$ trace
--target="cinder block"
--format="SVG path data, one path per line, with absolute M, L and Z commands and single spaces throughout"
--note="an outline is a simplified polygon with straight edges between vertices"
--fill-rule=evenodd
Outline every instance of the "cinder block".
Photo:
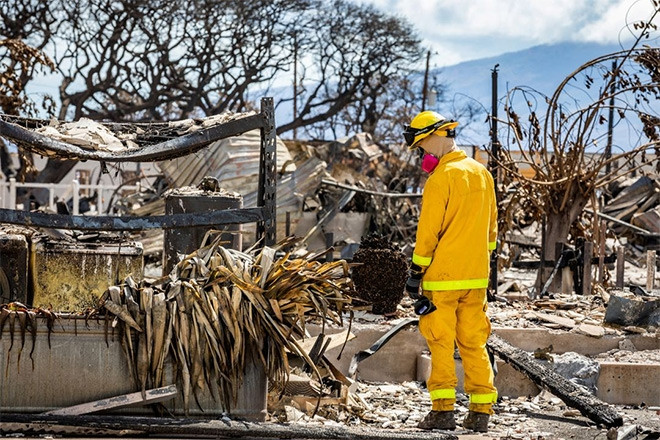
M 431 357 L 429 353 L 421 353 L 418 357 L 417 361 L 416 380 L 420 382 L 425 382 L 428 378 L 430 374 L 431 368 Z
M 541 391 L 537 385 L 522 373 L 516 370 L 510 365 L 505 362 L 498 359 L 497 364 L 498 372 L 495 378 L 494 384 L 497 389 L 500 396 L 516 397 L 525 396 L 534 396 L 540 393 Z
M 660 406 L 660 364 L 640 364 L 624 363 L 602 362 L 600 366 L 600 373 L 597 382 L 597 397 L 606 402 L 614 404 L 637 405 L 644 403 L 650 406 Z

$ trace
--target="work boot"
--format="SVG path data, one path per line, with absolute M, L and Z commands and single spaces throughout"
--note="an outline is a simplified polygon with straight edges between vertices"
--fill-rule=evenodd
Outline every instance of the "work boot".
M 456 427 L 453 411 L 437 411 L 431 410 L 419 423 L 417 428 L 428 430 L 438 429 L 441 430 L 454 430 Z
M 489 414 L 472 411 L 469 411 L 468 415 L 464 419 L 462 424 L 464 428 L 477 432 L 488 432 L 488 423 L 490 416 Z

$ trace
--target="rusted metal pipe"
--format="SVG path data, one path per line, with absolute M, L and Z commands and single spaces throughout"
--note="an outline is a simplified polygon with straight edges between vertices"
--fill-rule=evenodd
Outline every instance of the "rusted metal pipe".
M 323 179 L 321 182 L 322 185 L 335 187 L 345 189 L 359 193 L 362 193 L 377 196 L 391 198 L 421 198 L 423 193 L 393 193 L 381 192 L 359 188 L 354 186 L 342 184 L 337 182 L 332 181 Z

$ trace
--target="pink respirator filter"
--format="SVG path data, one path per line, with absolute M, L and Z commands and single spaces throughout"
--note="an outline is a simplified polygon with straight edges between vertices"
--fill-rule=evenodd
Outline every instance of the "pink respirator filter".
M 424 172 L 430 173 L 435 169 L 439 162 L 438 158 L 430 154 L 425 154 L 422 159 L 421 167 Z

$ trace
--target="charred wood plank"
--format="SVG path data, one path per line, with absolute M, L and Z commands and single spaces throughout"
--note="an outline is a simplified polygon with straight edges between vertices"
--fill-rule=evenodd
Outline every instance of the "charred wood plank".
M 548 390 L 561 399 L 568 405 L 579 410 L 584 416 L 599 424 L 609 427 L 617 427 L 623 424 L 622 416 L 615 411 L 610 405 L 593 396 L 586 390 L 571 382 L 552 370 L 538 362 L 528 353 L 509 344 L 495 335 L 491 335 L 487 344 L 498 356 L 531 379 L 535 384 Z
M 65 433 L 76 435 L 113 434 L 146 435 L 165 435 L 183 438 L 190 436 L 266 438 L 287 439 L 306 439 L 371 440 L 384 439 L 401 440 L 423 439 L 458 440 L 456 435 L 437 432 L 405 432 L 372 428 L 364 429 L 350 427 L 324 426 L 308 426 L 295 424 L 255 423 L 238 421 L 186 419 L 180 418 L 174 419 L 149 417 L 107 416 L 50 416 L 39 414 L 28 414 L 2 413 L 0 417 L 0 433 L 42 434 Z
M 95 216 L 73 215 L 50 214 L 38 212 L 30 212 L 7 209 L 0 209 L 0 223 L 18 224 L 28 226 L 61 229 L 87 230 L 126 231 L 138 231 L 161 228 L 165 229 L 204 226 L 219 226 L 231 224 L 238 224 L 262 221 L 264 217 L 263 208 L 245 208 L 197 213 L 187 213 L 141 217 L 129 216 Z

